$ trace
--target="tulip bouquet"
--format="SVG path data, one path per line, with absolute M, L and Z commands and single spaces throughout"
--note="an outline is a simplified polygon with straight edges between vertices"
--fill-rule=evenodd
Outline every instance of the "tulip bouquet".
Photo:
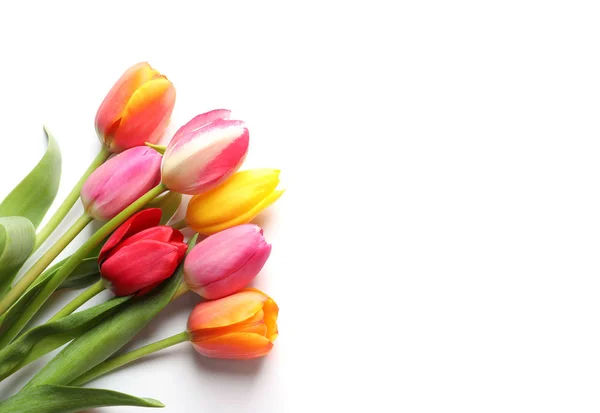
M 239 171 L 249 147 L 249 132 L 242 121 L 231 119 L 230 110 L 219 109 L 196 116 L 176 132 L 166 147 L 159 145 L 175 105 L 175 89 L 171 81 L 144 62 L 129 68 L 111 89 L 98 110 L 95 125 L 103 148 L 43 229 L 35 232 L 54 199 L 58 188 L 61 159 L 58 144 L 47 130 L 49 146 L 43 158 L 27 177 L 0 203 L 0 381 L 58 347 L 65 346 L 15 395 L 0 402 L 0 412 L 55 412 L 76 411 L 92 407 L 121 405 L 161 407 L 161 402 L 107 390 L 81 387 L 93 379 L 141 357 L 188 340 L 203 357 L 247 359 L 268 355 L 277 336 L 278 305 L 266 293 L 247 287 L 263 267 L 272 250 L 261 229 L 250 221 L 281 196 L 278 170 L 269 169 Z M 201 297 L 181 333 L 126 353 L 116 354 L 168 304 L 189 291 Z M 32 326 L 30 322 L 56 290 L 64 288 L 81 288 L 82 292 L 44 324 Z M 56 230 L 80 197 L 85 212 L 15 281 L 16 276 L 30 256 Z M 104 223 L 74 254 L 52 265 L 59 254 L 93 219 Z M 78 311 L 82 305 L 107 288 L 115 297 L 97 305 Z M 184 195 L 191 195 L 184 220 L 170 223 Z M 180 230 L 187 227 L 197 233 L 186 242 Z

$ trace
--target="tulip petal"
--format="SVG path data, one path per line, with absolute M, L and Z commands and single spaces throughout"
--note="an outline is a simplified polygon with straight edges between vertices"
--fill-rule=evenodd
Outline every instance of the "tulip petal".
M 120 151 L 144 143 L 140 141 L 140 136 L 145 137 L 145 141 L 151 143 L 157 143 L 167 125 L 173 109 L 176 95 L 174 85 L 167 79 L 164 77 L 152 80 L 144 84 L 132 95 L 123 112 L 123 115 L 114 137 L 113 143 Z
M 121 242 L 109 253 L 113 255 L 123 248 L 143 240 L 152 240 L 161 242 L 165 243 L 169 243 L 175 232 L 179 233 L 183 237 L 180 231 L 174 229 L 168 226 L 155 226 L 136 233 L 131 236 L 126 238 Z
M 261 202 L 276 189 L 279 183 L 279 177 L 280 171 L 275 169 L 262 168 L 237 172 L 220 186 L 210 191 L 193 197 L 190 201 L 188 206 L 187 215 L 200 227 L 211 225 L 215 223 L 228 221 L 245 213 L 253 208 Z
M 194 131 L 181 136 L 175 144 L 169 145 L 164 155 L 162 168 L 163 174 L 163 183 L 172 190 L 186 194 L 195 194 L 207 191 L 211 189 L 237 170 L 243 161 L 249 145 L 249 133 L 241 121 L 218 119 Z
M 101 266 L 101 273 L 103 278 L 110 282 L 112 291 L 119 296 L 132 294 L 143 288 L 157 283 L 171 276 L 179 264 L 179 255 L 177 247 L 157 241 L 149 240 L 143 240 L 121 249 L 118 253 L 110 256 Z
M 273 343 L 263 336 L 258 334 L 245 333 L 233 333 L 207 340 L 198 342 L 193 342 L 194 348 L 202 355 L 212 358 L 235 359 L 249 359 L 263 356 L 269 353 L 273 346 Z
M 218 119 L 228 120 L 232 111 L 225 109 L 217 109 L 196 116 L 182 127 L 177 132 L 173 137 L 169 145 L 174 148 L 178 145 L 182 137 L 188 135 L 192 132 L 194 132 L 201 128 Z
M 178 255 L 180 260 L 184 257 L 186 253 L 189 246 L 188 245 L 188 244 L 181 242 L 183 243 L 175 242 L 171 242 L 171 245 L 174 245 L 178 250 Z
M 184 276 L 186 282 L 191 289 L 203 297 L 209 299 L 217 299 L 231 294 L 247 286 L 262 268 L 270 255 L 271 247 L 265 240 L 260 227 L 248 224 L 235 227 L 210 236 L 193 248 L 184 264 Z
M 261 202 L 245 213 L 231 220 L 210 226 L 204 227 L 197 227 L 190 222 L 188 224 L 198 233 L 206 235 L 210 235 L 231 227 L 251 222 L 255 217 L 281 197 L 285 190 L 275 190 L 266 198 Z
M 147 62 L 142 62 L 133 66 L 126 71 L 113 86 L 101 104 L 97 113 L 95 122 L 99 136 L 104 136 L 111 135 L 115 126 L 118 126 L 124 110 L 131 97 L 140 86 L 159 75 Z
M 111 249 L 113 248 L 124 239 L 148 228 L 156 226 L 160 223 L 162 212 L 160 208 L 149 208 L 141 211 L 132 216 L 119 227 L 108 239 L 101 250 L 99 256 L 99 263 L 102 263 Z
M 198 330 L 209 328 L 217 328 L 239 323 L 249 319 L 262 309 L 264 302 L 269 299 L 266 295 L 258 291 L 243 291 L 233 295 L 216 300 L 203 302 L 197 305 L 192 312 L 188 321 L 188 331 L 192 332 Z
M 264 322 L 266 326 L 267 330 L 266 337 L 271 341 L 275 341 L 278 335 L 278 327 L 276 322 L 278 317 L 279 310 L 278 306 L 275 301 L 269 298 L 265 303 L 263 307 L 263 310 L 265 314 L 264 318 Z
M 86 211 L 91 217 L 101 220 L 110 220 L 137 199 L 160 182 L 160 167 L 162 159 L 161 155 L 151 148 L 145 147 L 134 147 L 110 159 L 95 171 L 91 175 L 86 181 L 81 192 L 81 197 Z

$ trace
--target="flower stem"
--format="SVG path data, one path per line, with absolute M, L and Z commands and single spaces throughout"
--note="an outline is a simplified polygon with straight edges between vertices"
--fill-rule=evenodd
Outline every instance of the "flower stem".
M 92 162 L 60 206 L 44 227 L 39 232 L 36 238 L 36 242 L 32 253 L 38 249 L 62 221 L 79 198 L 81 189 L 88 177 L 107 159 L 110 154 L 109 150 L 104 145 L 96 157 Z
M 69 315 L 79 308 L 82 305 L 105 289 L 105 287 L 101 279 L 95 283 L 76 297 L 52 317 L 48 322 L 52 322 Z
M 112 219 L 103 226 L 94 234 L 72 255 L 64 263 L 56 273 L 40 291 L 13 323 L 0 338 L 0 348 L 2 348 L 10 342 L 22 329 L 37 312 L 50 296 L 92 250 L 132 215 L 137 212 L 153 199 L 168 189 L 161 183 L 149 191 Z
M 188 332 L 185 331 L 167 338 L 150 344 L 108 360 L 98 365 L 77 378 L 68 385 L 72 386 L 80 386 L 96 378 L 122 366 L 148 355 L 158 351 L 189 340 L 190 338 Z
M 182 229 L 187 227 L 187 223 L 185 219 L 180 220 L 170 225 L 168 225 L 174 229 Z
M 4 297 L 0 302 L 0 315 L 5 313 L 13 303 L 17 301 L 20 297 L 48 266 L 64 249 L 93 219 L 84 213 L 51 248 L 30 268 Z

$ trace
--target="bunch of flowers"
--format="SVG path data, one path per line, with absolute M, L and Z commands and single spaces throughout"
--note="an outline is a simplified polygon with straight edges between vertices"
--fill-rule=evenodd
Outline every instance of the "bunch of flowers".
M 268 355 L 277 336 L 278 305 L 266 293 L 247 287 L 267 262 L 272 249 L 261 229 L 250 221 L 280 197 L 278 169 L 257 169 L 238 172 L 249 148 L 249 132 L 242 121 L 231 119 L 230 110 L 220 109 L 196 116 L 178 130 L 166 146 L 159 145 L 176 102 L 174 84 L 145 62 L 129 68 L 111 89 L 97 111 L 95 128 L 103 145 L 101 151 L 43 229 L 35 231 L 55 198 L 60 178 L 60 149 L 49 131 L 47 153 L 27 177 L 0 204 L 0 381 L 6 378 L 38 358 L 66 344 L 16 395 L 0 402 L 0 412 L 64 412 L 102 406 L 124 405 L 161 407 L 161 402 L 107 390 L 81 387 L 88 382 L 140 357 L 188 340 L 202 356 L 214 358 L 247 359 Z M 114 355 L 171 302 L 189 291 L 201 297 L 181 333 L 126 353 Z M 15 283 L 15 276 L 30 256 L 54 232 L 80 197 L 85 211 Z M 63 288 L 83 288 L 82 292 L 44 324 L 31 327 L 30 322 L 56 290 Z M 73 255 L 51 266 L 59 254 L 93 220 L 105 222 Z M 77 311 L 84 303 L 107 288 L 115 297 L 98 305 Z M 184 195 L 191 195 L 184 220 L 169 224 Z M 181 229 L 189 228 L 195 232 L 186 243 Z

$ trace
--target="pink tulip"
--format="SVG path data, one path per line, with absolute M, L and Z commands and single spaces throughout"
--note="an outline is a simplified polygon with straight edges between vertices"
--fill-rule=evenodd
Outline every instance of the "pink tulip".
M 241 121 L 229 120 L 230 110 L 220 109 L 197 116 L 178 130 L 169 144 L 164 154 L 162 169 L 162 181 L 170 190 L 184 194 L 195 195 L 205 192 L 215 187 L 236 171 L 241 165 L 247 152 L 249 143 L 249 133 Z
M 246 287 L 260 271 L 269 257 L 271 250 L 271 245 L 266 242 L 261 228 L 251 223 L 230 228 L 210 236 L 193 248 L 188 255 L 184 264 L 184 273 L 185 281 L 189 288 L 206 299 L 216 299 L 230 295 Z
M 160 173 L 161 155 L 153 149 L 146 147 L 134 147 L 123 152 L 110 159 L 92 173 L 83 186 L 81 192 L 81 197 L 85 210 L 89 216 L 95 219 L 106 221 L 111 219 L 152 188 L 160 183 Z

